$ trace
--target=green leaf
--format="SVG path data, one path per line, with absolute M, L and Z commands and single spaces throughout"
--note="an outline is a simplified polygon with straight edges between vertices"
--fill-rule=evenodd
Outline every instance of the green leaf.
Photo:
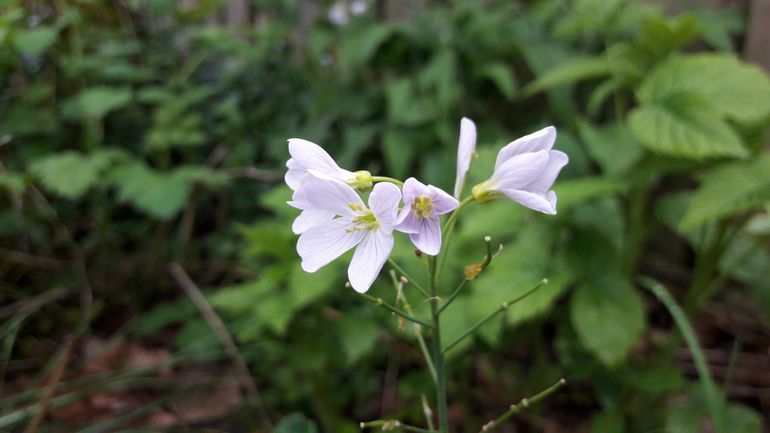
M 72 199 L 78 198 L 99 181 L 101 175 L 104 171 L 121 153 L 113 150 L 92 152 L 89 156 L 70 151 L 54 154 L 37 160 L 30 164 L 29 171 L 42 182 L 45 188 L 65 198 Z
M 185 204 L 195 178 L 184 167 L 171 172 L 161 172 L 155 171 L 141 163 L 130 163 L 118 167 L 111 173 L 110 182 L 118 188 L 118 200 L 133 204 L 136 208 L 158 219 L 169 219 L 179 212 Z
M 482 68 L 482 76 L 489 79 L 497 88 L 503 96 L 505 96 L 508 100 L 512 100 L 516 94 L 517 84 L 516 77 L 510 67 L 503 63 L 492 63 Z
M 379 24 L 357 27 L 353 30 L 353 34 L 350 34 L 342 38 L 339 49 L 340 57 L 340 62 L 342 66 L 351 70 L 367 63 L 375 54 L 377 50 L 381 45 L 395 34 L 397 27 L 391 24 Z
M 644 328 L 645 315 L 641 298 L 631 285 L 620 277 L 611 277 L 588 283 L 583 283 L 576 287 L 570 306 L 571 320 L 581 342 L 587 348 L 601 361 L 608 366 L 618 365 L 636 342 Z
M 603 172 L 613 176 L 619 176 L 624 174 L 636 163 L 640 160 L 643 154 L 643 149 L 625 124 L 619 123 L 613 123 L 600 127 L 596 127 L 585 121 L 578 120 L 577 125 L 580 138 L 592 157 L 601 167 Z
M 659 66 L 645 79 L 637 93 L 639 101 L 643 104 L 658 104 L 672 97 L 682 94 L 694 95 L 703 109 L 737 120 L 746 122 L 763 118 L 770 115 L 770 79 L 765 72 L 756 66 L 745 63 L 732 56 L 724 54 L 700 54 L 674 57 Z
M 524 94 L 528 96 L 557 86 L 609 75 L 610 71 L 609 65 L 605 58 L 601 57 L 575 57 L 544 73 L 538 76 L 536 80 L 527 85 L 524 89 Z
M 588 201 L 595 198 L 615 195 L 624 191 L 627 187 L 626 183 L 619 180 L 603 177 L 585 177 L 587 178 L 574 179 L 558 182 L 553 186 L 558 198 L 557 208 L 560 213 L 574 206 Z
M 302 413 L 293 413 L 283 418 L 277 423 L 273 429 L 274 433 L 318 433 L 318 429 L 315 423 L 307 418 Z
M 692 198 L 681 224 L 682 229 L 691 229 L 711 220 L 727 217 L 740 212 L 760 207 L 770 202 L 770 154 L 763 154 L 753 161 L 736 163 L 720 167 L 703 176 L 701 185 Z
M 93 119 L 98 120 L 106 116 L 109 112 L 117 109 L 125 105 L 131 100 L 132 94 L 131 90 L 127 88 L 107 87 L 95 87 L 82 91 L 65 102 L 62 109 L 64 117 L 77 120 L 88 119 Z
M 629 123 L 631 130 L 645 147 L 654 152 L 670 156 L 697 159 L 720 157 L 745 157 L 747 153 L 740 138 L 730 126 L 704 104 L 682 94 L 668 100 L 665 104 L 651 105 L 643 105 L 630 112 Z
M 362 314 L 358 313 L 348 313 L 338 322 L 342 348 L 346 355 L 348 364 L 353 364 L 363 356 L 370 352 L 375 346 L 380 327 L 373 319 Z
M 13 43 L 16 49 L 23 53 L 33 55 L 39 55 L 46 51 L 49 47 L 55 43 L 58 33 L 57 28 L 41 26 L 36 28 L 20 30 L 13 35 Z

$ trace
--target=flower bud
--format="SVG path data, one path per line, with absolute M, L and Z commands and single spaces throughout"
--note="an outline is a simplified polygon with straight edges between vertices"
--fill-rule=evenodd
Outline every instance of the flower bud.
M 354 174 L 355 176 L 347 182 L 352 188 L 358 191 L 367 191 L 372 189 L 373 183 L 372 176 L 370 172 L 365 170 L 355 171 Z

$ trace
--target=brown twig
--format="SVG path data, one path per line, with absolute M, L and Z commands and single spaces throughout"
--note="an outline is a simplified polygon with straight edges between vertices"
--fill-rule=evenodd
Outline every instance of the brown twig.
M 178 263 L 172 263 L 169 267 L 169 271 L 178 284 L 197 307 L 204 319 L 217 336 L 225 351 L 230 358 L 239 375 L 242 384 L 255 404 L 258 413 L 261 419 L 262 424 L 268 427 L 269 431 L 272 431 L 273 426 L 257 387 L 250 373 L 246 362 L 239 351 L 236 343 L 227 329 L 225 324 L 187 273 Z

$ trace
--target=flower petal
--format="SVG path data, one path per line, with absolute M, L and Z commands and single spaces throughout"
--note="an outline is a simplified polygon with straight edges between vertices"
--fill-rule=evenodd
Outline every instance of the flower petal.
M 306 169 L 305 171 L 293 158 L 287 161 L 286 166 L 288 169 L 284 177 L 286 184 L 293 190 L 297 190 L 301 185 L 301 180 L 307 173 Z
M 432 185 L 429 185 L 430 195 L 433 205 L 434 213 L 438 215 L 447 213 L 455 209 L 459 204 L 457 200 L 444 191 Z
M 326 151 L 315 143 L 303 139 L 293 138 L 288 140 L 289 151 L 298 166 L 305 170 L 314 170 L 328 177 L 336 179 L 343 180 L 353 174 L 349 171 L 341 169 Z
M 361 242 L 366 232 L 362 230 L 351 230 L 354 224 L 349 219 L 341 218 L 329 221 L 325 224 L 315 226 L 301 234 L 297 243 L 297 250 L 302 260 L 302 269 L 312 273 L 334 260 Z
M 568 157 L 564 152 L 552 150 L 549 153 L 548 163 L 544 169 L 533 182 L 529 184 L 523 189 L 539 193 L 544 193 L 550 189 L 562 168 L 570 161 Z
M 394 243 L 394 239 L 391 233 L 387 233 L 382 230 L 365 231 L 366 234 L 356 249 L 348 269 L 348 277 L 352 286 L 357 292 L 362 293 L 366 292 L 370 287 L 379 274 L 393 247 Z
M 339 181 L 322 179 L 311 176 L 306 176 L 303 180 L 301 187 L 296 192 L 294 196 L 295 201 L 303 204 L 307 208 L 311 207 L 321 209 L 335 213 L 337 215 L 353 215 L 354 212 L 350 205 L 365 207 L 363 202 L 356 192 L 348 185 Z
M 546 167 L 548 163 L 548 151 L 540 151 L 538 152 L 525 153 L 513 156 L 495 170 L 493 177 L 496 181 L 496 189 L 502 190 L 507 189 L 521 189 L 525 186 L 535 182 Z
M 410 234 L 410 238 L 416 247 L 421 251 L 426 254 L 434 256 L 438 254 L 441 248 L 441 236 L 440 221 L 438 216 L 434 215 L 426 219 L 420 219 L 420 227 L 417 233 Z
M 405 233 L 418 233 L 420 229 L 421 223 L 422 218 L 418 216 L 408 207 L 404 207 L 401 211 L 398 218 L 397 223 L 394 228 L 396 230 Z
M 547 214 L 556 214 L 556 195 L 553 191 L 549 191 L 543 194 L 519 190 L 507 189 L 509 190 L 504 189 L 500 191 L 511 199 L 531 209 Z
M 369 205 L 381 228 L 387 233 L 392 232 L 395 223 L 398 210 L 398 204 L 402 197 L 400 189 L 395 185 L 391 183 L 377 183 L 374 187 L 369 197 Z
M 403 200 L 406 205 L 410 206 L 414 201 L 415 197 L 426 196 L 430 196 L 430 189 L 424 184 L 415 178 L 411 177 L 404 181 L 403 190 Z
M 300 234 L 318 225 L 322 225 L 326 224 L 334 218 L 335 214 L 326 210 L 311 208 L 312 209 L 303 210 L 295 219 L 292 225 L 292 231 L 296 234 Z
M 461 194 L 465 179 L 470 167 L 473 153 L 476 147 L 477 135 L 476 127 L 473 121 L 464 117 L 461 120 L 460 139 L 459 137 L 456 171 L 456 179 L 454 191 L 454 197 L 459 199 Z
M 503 164 L 511 158 L 524 153 L 535 152 L 551 149 L 556 139 L 556 130 L 553 126 L 549 126 L 538 131 L 520 138 L 503 147 L 498 154 L 495 166 L 495 172 Z

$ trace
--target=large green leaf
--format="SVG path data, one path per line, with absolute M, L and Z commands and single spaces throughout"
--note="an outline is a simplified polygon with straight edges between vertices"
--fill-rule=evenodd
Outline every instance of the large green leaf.
M 711 220 L 726 217 L 739 212 L 762 206 L 770 201 L 770 154 L 764 154 L 755 160 L 747 163 L 736 163 L 720 167 L 703 176 L 701 185 L 692 198 L 681 224 L 683 229 L 690 229 Z
M 131 99 L 132 93 L 130 89 L 126 88 L 108 87 L 102 86 L 88 89 L 79 93 L 65 102 L 62 110 L 65 117 L 72 119 L 101 119 L 111 111 L 115 110 L 128 103 Z
M 39 55 L 46 51 L 56 40 L 58 33 L 57 29 L 51 27 L 42 26 L 30 29 L 24 29 L 17 32 L 13 37 L 13 43 L 16 49 L 23 53 L 33 55 Z
M 643 105 L 631 112 L 628 122 L 631 130 L 645 147 L 654 152 L 671 156 L 698 159 L 713 157 L 742 157 L 747 155 L 740 138 L 730 126 L 707 106 L 683 93 L 658 104 Z
M 614 176 L 623 175 L 637 162 L 642 158 L 643 150 L 639 143 L 624 123 L 614 123 L 601 127 L 597 127 L 585 121 L 579 120 L 577 124 L 579 136 L 581 140 L 593 159 L 601 166 L 603 172 Z
M 645 315 L 641 298 L 631 285 L 621 278 L 604 278 L 595 282 L 583 283 L 576 288 L 571 301 L 571 319 L 580 340 L 600 361 L 610 366 L 615 365 L 622 361 L 635 343 L 644 328 L 644 319 Z
M 74 199 L 83 195 L 89 188 L 98 183 L 100 176 L 104 171 L 120 153 L 111 150 L 93 152 L 89 156 L 70 151 L 54 154 L 35 161 L 29 165 L 29 171 L 40 180 L 45 188 L 65 198 Z

